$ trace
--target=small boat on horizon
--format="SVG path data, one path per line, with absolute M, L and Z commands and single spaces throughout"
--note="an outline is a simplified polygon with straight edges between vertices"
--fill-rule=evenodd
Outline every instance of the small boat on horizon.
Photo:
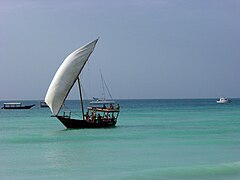
M 40 107 L 43 108 L 50 107 L 45 103 L 47 102 L 41 101 L 40 103 Z
M 232 101 L 224 97 L 220 97 L 220 99 L 216 101 L 218 104 L 223 104 L 230 103 Z
M 118 116 L 120 109 L 119 105 L 117 105 L 112 100 L 109 105 L 109 101 L 104 100 L 94 101 L 88 105 L 86 115 L 84 112 L 82 93 L 79 75 L 80 77 L 81 72 L 88 60 L 94 49 L 98 39 L 97 39 L 81 47 L 73 52 L 66 58 L 57 71 L 48 89 L 45 99 L 46 104 L 48 105 L 52 113 L 52 116 L 57 118 L 66 128 L 100 128 L 113 127 L 116 125 Z M 75 83 L 77 83 L 80 97 L 80 102 L 82 114 L 82 118 L 71 118 L 71 112 L 63 112 L 63 115 L 59 115 L 61 109 L 68 95 L 72 88 Z
M 111 100 L 107 100 L 104 98 L 97 98 L 93 97 L 93 98 L 90 102 L 89 104 L 92 106 L 100 104 L 110 104 L 108 105 L 112 104 L 115 104 L 115 101 Z
M 3 103 L 3 107 L 0 109 L 29 109 L 33 107 L 34 105 L 35 107 L 35 104 L 29 105 L 22 105 L 22 103 L 18 102 L 12 102 L 10 103 Z

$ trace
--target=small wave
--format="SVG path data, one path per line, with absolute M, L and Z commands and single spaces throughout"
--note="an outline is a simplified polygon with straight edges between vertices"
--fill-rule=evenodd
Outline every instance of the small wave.
M 201 165 L 195 166 L 177 167 L 161 168 L 142 171 L 141 172 L 132 174 L 122 179 L 240 179 L 240 161 L 236 162 L 213 165 Z

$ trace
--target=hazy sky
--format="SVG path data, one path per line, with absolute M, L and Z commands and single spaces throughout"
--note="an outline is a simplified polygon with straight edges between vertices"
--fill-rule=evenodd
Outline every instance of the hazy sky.
M 218 98 L 219 96 L 240 97 L 240 10 L 240 0 L 123 0 L 119 1 L 107 0 L 0 0 L 0 85 L 0 100 L 44 99 L 48 87 L 57 69 L 68 54 L 83 45 L 99 37 L 98 44 L 82 74 L 82 82 L 88 98 L 101 95 L 102 91 L 100 75 L 100 68 L 114 98 Z M 73 99 L 78 99 L 75 86 L 69 97 Z

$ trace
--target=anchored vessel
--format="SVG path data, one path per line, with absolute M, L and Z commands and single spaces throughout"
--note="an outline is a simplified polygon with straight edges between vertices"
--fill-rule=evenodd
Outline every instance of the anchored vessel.
M 218 104 L 223 104 L 230 103 L 232 101 L 224 97 L 221 97 L 220 99 L 216 101 Z
M 43 108 L 50 107 L 45 103 L 47 102 L 41 101 L 40 103 L 40 107 Z
M 84 67 L 94 49 L 98 39 L 97 39 L 81 47 L 70 54 L 64 61 L 57 71 L 50 85 L 45 98 L 45 102 L 49 107 L 52 112 L 52 116 L 56 117 L 66 128 L 94 128 L 113 127 L 116 125 L 118 116 L 120 109 L 118 104 L 117 106 L 113 100 L 110 104 L 107 100 L 101 103 L 92 101 L 89 106 L 85 115 L 84 111 L 81 88 L 79 75 Z M 82 118 L 80 119 L 71 118 L 71 113 L 63 113 L 63 115 L 59 115 L 60 109 L 62 108 L 63 104 L 71 89 L 76 82 L 77 82 L 79 88 L 80 100 L 82 114 Z
M 35 104 L 29 105 L 21 105 L 23 104 L 18 102 L 16 103 L 12 102 L 14 103 L 4 103 L 2 109 L 29 109 L 33 107 L 34 105 L 35 107 Z

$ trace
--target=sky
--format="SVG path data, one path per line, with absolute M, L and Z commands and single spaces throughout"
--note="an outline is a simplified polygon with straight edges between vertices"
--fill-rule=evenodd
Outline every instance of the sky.
M 44 99 L 48 88 L 55 73 L 65 58 L 74 50 L 99 37 L 97 45 L 81 75 L 81 80 L 84 90 L 85 98 L 100 97 L 103 93 L 100 75 L 101 71 L 113 98 L 120 99 L 207 98 L 218 98 L 222 96 L 240 98 L 239 68 L 240 64 L 240 0 L 124 0 L 120 1 L 114 0 L 16 0 L 0 0 L 0 85 L 0 100 L 39 100 Z M 77 87 L 74 87 L 69 95 L 69 99 L 78 99 Z

